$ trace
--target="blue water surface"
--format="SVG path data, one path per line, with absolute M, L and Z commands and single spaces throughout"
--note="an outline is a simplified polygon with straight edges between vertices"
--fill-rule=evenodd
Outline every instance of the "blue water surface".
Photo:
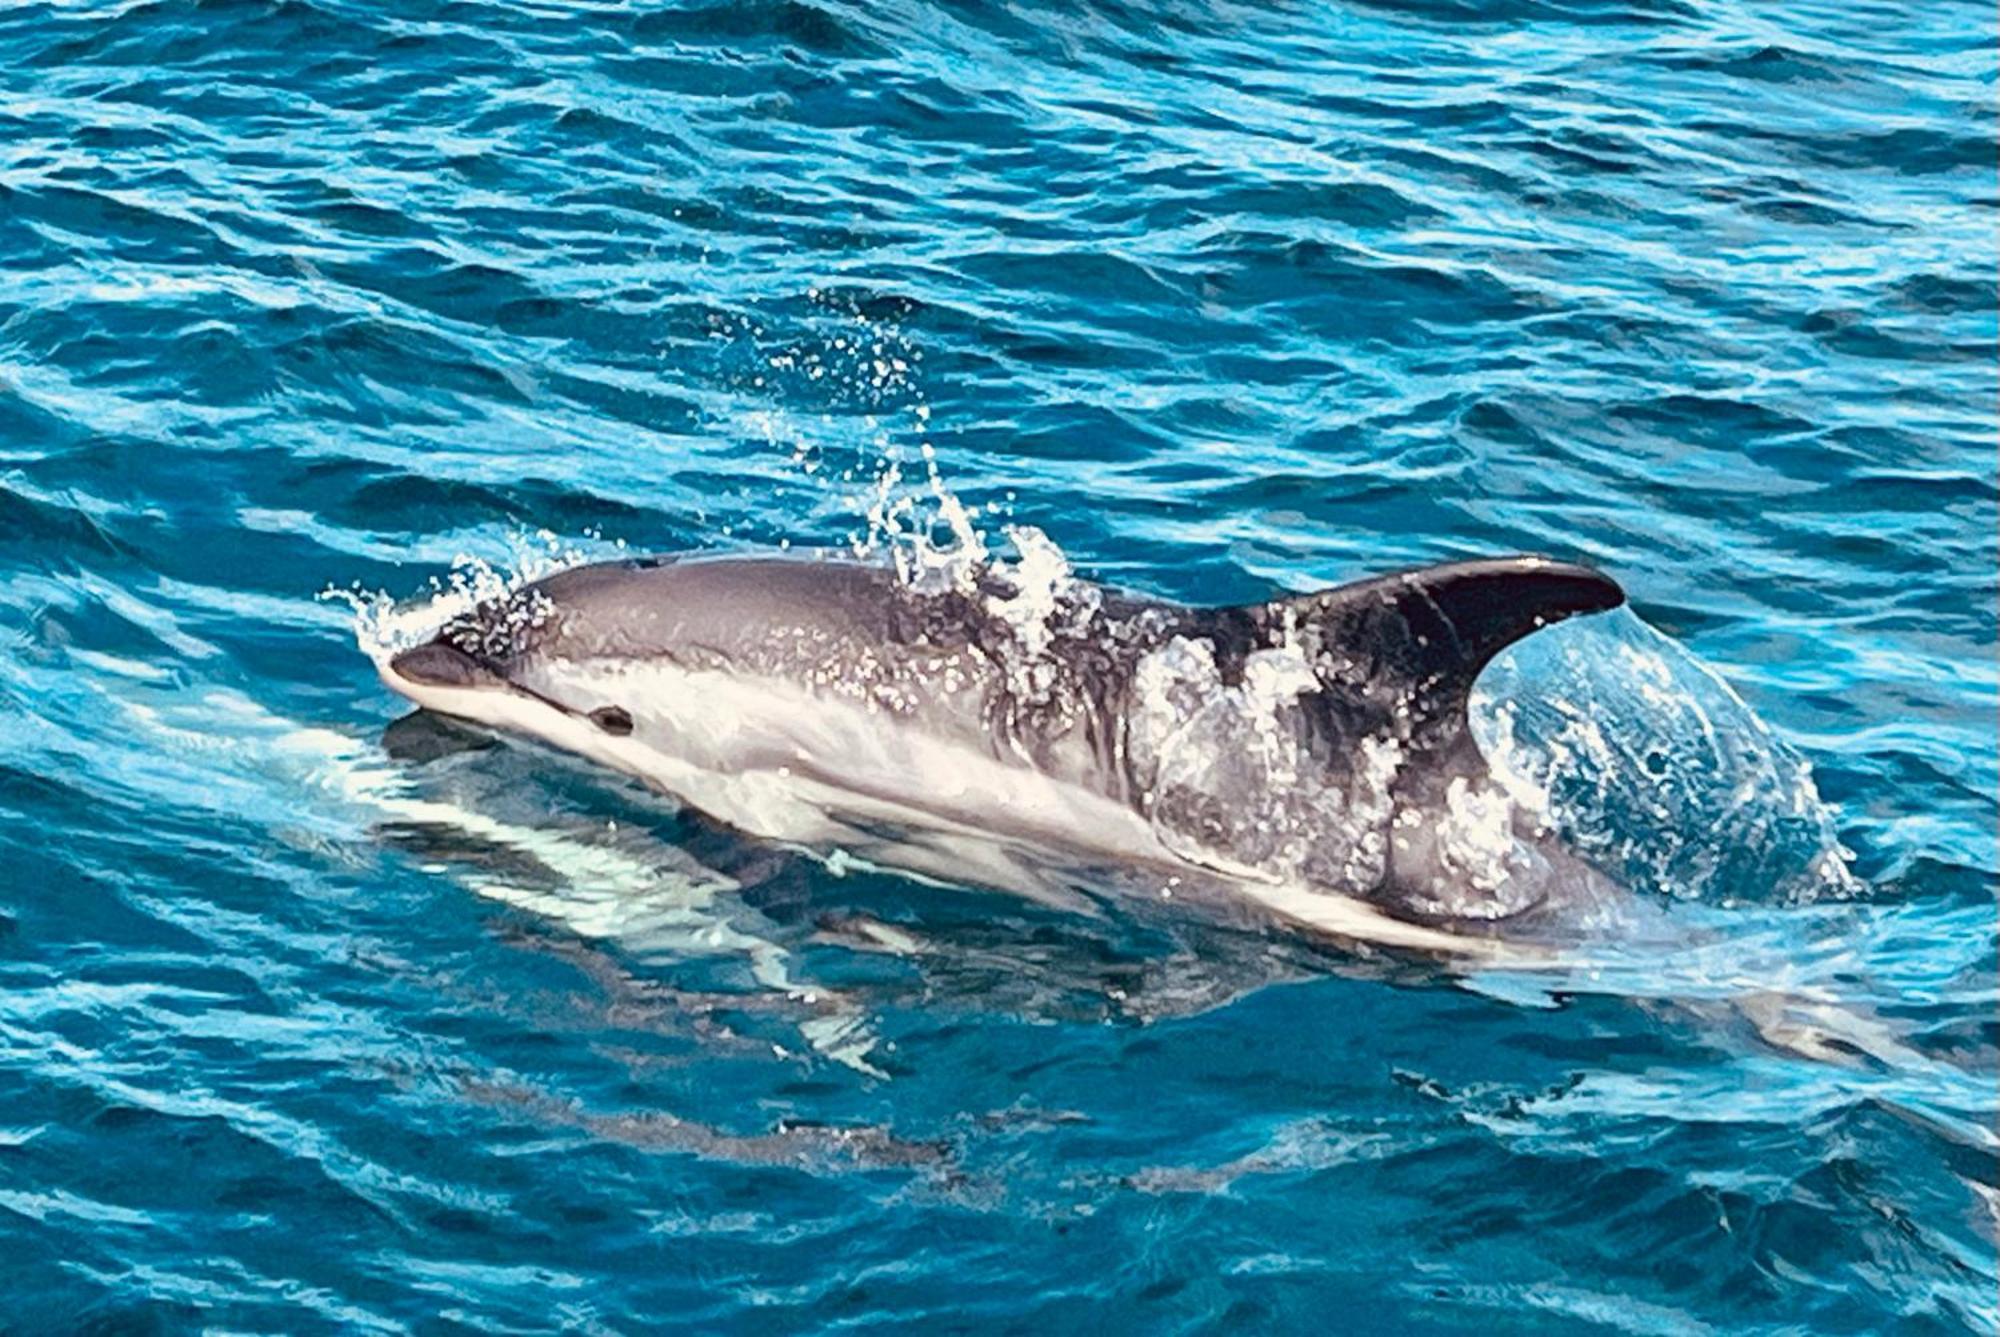
M 1345 0 L 1326 4 L 734 1 L 700 7 L 493 0 L 85 0 L 0 10 L 0 1327 L 12 1331 L 956 1331 L 1991 1332 L 2000 1321 L 1996 865 L 1996 43 L 1990 5 L 1849 0 Z M 1039 526 L 1090 576 L 1168 597 L 1226 603 L 1436 559 L 1533 549 L 1599 565 L 1810 765 L 1853 874 L 1784 887 L 1730 853 L 1764 827 L 1687 797 L 1650 807 L 1646 891 L 1691 943 L 1551 987 L 1107 914 L 1094 919 L 757 845 L 580 763 L 401 715 L 359 648 L 348 592 L 420 595 L 458 559 L 847 542 L 883 496 L 935 515 L 924 443 L 983 527 Z M 1646 630 L 1574 623 L 1544 664 L 1611 663 Z

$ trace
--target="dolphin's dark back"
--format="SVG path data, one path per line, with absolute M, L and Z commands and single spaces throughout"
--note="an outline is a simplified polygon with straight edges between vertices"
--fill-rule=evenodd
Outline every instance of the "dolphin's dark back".
M 1309 704 L 1319 725 L 1332 737 L 1335 757 L 1346 740 L 1394 732 L 1409 759 L 1403 770 L 1411 782 L 1477 770 L 1479 762 L 1468 733 L 1467 698 L 1479 674 L 1500 651 L 1538 629 L 1576 615 L 1610 610 L 1626 598 L 1615 581 L 1591 569 L 1535 557 L 1513 557 L 1439 565 L 1388 575 L 1264 605 L 1253 616 L 1259 639 L 1268 643 L 1293 634 L 1311 660 L 1321 690 Z
M 1266 605 L 1266 616 L 1291 617 L 1323 650 L 1358 671 L 1395 674 L 1463 696 L 1484 666 L 1501 650 L 1535 630 L 1574 615 L 1608 610 L 1624 603 L 1624 591 L 1608 577 L 1587 568 L 1534 557 L 1515 557 L 1438 565 L 1366 580 Z

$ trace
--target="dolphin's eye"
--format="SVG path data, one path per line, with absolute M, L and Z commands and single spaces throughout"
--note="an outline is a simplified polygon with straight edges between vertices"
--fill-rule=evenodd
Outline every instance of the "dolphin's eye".
M 606 732 L 618 736 L 625 736 L 632 733 L 634 726 L 633 721 L 628 712 L 618 706 L 604 706 L 589 712 L 588 718 Z

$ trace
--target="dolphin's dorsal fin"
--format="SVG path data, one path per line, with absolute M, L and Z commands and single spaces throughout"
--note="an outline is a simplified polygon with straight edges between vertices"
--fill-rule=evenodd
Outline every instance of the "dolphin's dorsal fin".
M 1332 706 L 1381 705 L 1392 698 L 1405 715 L 1406 742 L 1423 751 L 1458 747 L 1464 734 L 1466 697 L 1482 668 L 1505 647 L 1538 629 L 1574 615 L 1607 610 L 1624 603 L 1624 593 L 1615 581 L 1590 569 L 1538 557 L 1526 556 L 1445 564 L 1388 575 L 1313 594 L 1277 600 L 1257 611 L 1269 634 L 1294 636 L 1311 657 Z

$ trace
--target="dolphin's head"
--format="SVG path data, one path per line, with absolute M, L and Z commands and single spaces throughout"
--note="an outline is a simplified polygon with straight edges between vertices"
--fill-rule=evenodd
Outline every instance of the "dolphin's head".
M 668 654 L 666 647 L 621 645 L 607 625 L 643 584 L 636 566 L 630 570 L 578 569 L 593 576 L 582 580 L 557 576 L 483 603 L 447 622 L 428 640 L 397 653 L 380 666 L 385 683 L 423 708 L 532 735 L 569 747 L 577 747 L 579 732 L 620 738 L 633 732 L 632 713 L 593 683 L 589 667 L 617 666 L 619 652 Z
M 423 708 L 458 717 L 512 729 L 573 748 L 578 727 L 586 725 L 611 738 L 630 735 L 634 728 L 633 716 L 624 706 L 592 699 L 597 693 L 579 693 L 569 701 L 537 684 L 549 677 L 532 654 L 493 659 L 455 643 L 445 632 L 394 656 L 381 667 L 384 680 L 392 689 Z
M 445 623 L 431 639 L 397 653 L 379 666 L 387 686 L 426 709 L 523 734 L 627 768 L 637 764 L 636 748 L 699 757 L 719 765 L 738 763 L 759 734 L 754 721 L 763 703 L 741 695 L 776 685 L 804 689 L 836 677 L 861 678 L 853 666 L 874 661 L 886 634 L 894 581 L 888 572 L 858 564 L 799 557 L 743 559 L 638 559 L 574 567 L 477 606 Z

